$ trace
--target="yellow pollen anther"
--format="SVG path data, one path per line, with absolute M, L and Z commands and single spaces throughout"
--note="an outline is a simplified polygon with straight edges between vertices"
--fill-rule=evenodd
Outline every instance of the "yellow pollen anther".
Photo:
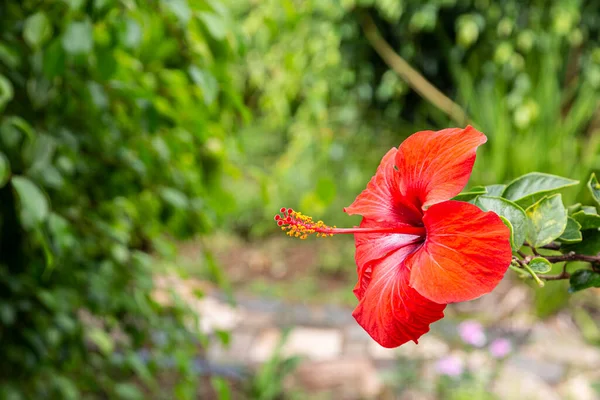
M 316 233 L 318 237 L 325 237 L 334 236 L 330 232 L 332 228 L 324 224 L 324 222 L 320 220 L 316 222 L 311 217 L 289 209 L 282 208 L 280 211 L 282 213 L 275 216 L 275 220 L 284 232 L 285 231 L 288 236 L 302 239 L 306 239 L 310 235 Z

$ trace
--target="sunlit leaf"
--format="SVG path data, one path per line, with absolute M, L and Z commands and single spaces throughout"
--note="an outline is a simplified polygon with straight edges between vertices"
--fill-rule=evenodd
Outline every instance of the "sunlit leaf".
M 531 269 L 532 270 L 537 274 L 544 274 L 550 272 L 552 268 L 552 264 L 546 259 L 542 257 L 535 257 L 528 264 Z
M 587 213 L 586 210 L 582 210 L 572 214 L 571 218 L 578 222 L 581 226 L 581 230 L 595 229 L 600 228 L 600 216 L 594 213 Z
M 23 36 L 27 44 L 33 48 L 37 48 L 44 44 L 52 35 L 53 30 L 52 25 L 45 13 L 41 11 L 39 11 L 31 15 L 25 20 L 23 31 Z
M 144 394 L 134 385 L 130 383 L 117 383 L 114 388 L 114 392 L 119 399 L 126 400 L 141 400 L 145 398 Z
M 22 176 L 15 176 L 11 179 L 11 183 L 18 197 L 20 205 L 20 214 L 21 220 L 24 226 L 30 228 L 35 226 L 45 221 L 49 213 L 49 205 L 46 196 L 38 186 L 27 178 Z
M 9 160 L 7 158 L 4 154 L 5 153 L 0 152 L 0 188 L 2 188 L 7 182 L 9 178 L 11 173 Z
M 484 195 L 488 192 L 487 191 L 486 187 L 480 186 L 476 186 L 466 191 L 461 193 L 453 198 L 453 200 L 462 201 L 468 201 L 473 199 L 480 195 Z
M 592 173 L 589 180 L 587 184 L 587 186 L 595 201 L 600 205 L 600 184 L 597 179 L 595 173 Z
M 505 189 L 501 196 L 515 202 L 524 208 L 528 207 L 536 202 L 545 196 L 555 193 L 560 190 L 578 184 L 578 181 L 544 173 L 533 172 L 522 176 L 511 182 Z
M 4 75 L 0 74 L 0 111 L 2 111 L 8 102 L 12 100 L 14 94 L 13 87 L 11 83 Z
M 87 333 L 88 339 L 96 345 L 100 351 L 106 355 L 110 355 L 113 351 L 115 346 L 113 340 L 109 334 L 103 330 L 98 328 L 91 328 Z
M 513 250 L 517 250 L 522 246 L 525 239 L 528 227 L 528 219 L 524 210 L 516 204 L 506 199 L 497 197 L 483 196 L 479 196 L 474 204 L 484 211 L 492 211 L 510 221 L 513 231 L 511 237 L 511 245 Z
M 567 221 L 567 225 L 564 232 L 558 239 L 560 242 L 567 243 L 574 243 L 582 241 L 582 235 L 581 230 L 582 226 L 574 218 L 568 217 Z
M 63 34 L 62 40 L 63 48 L 67 53 L 76 55 L 79 54 L 87 54 L 93 49 L 93 28 L 91 22 L 87 19 L 81 22 L 77 21 L 74 21 L 69 24 Z
M 501 197 L 506 187 L 506 185 L 498 184 L 494 184 L 496 185 L 489 185 L 485 187 L 487 191 L 487 195 L 489 196 L 496 197 Z
M 526 211 L 530 221 L 530 227 L 528 237 L 529 242 L 535 247 L 540 247 L 550 243 L 562 235 L 566 228 L 567 222 L 567 212 L 562 202 L 562 198 L 560 194 L 556 194 L 549 197 L 544 197 L 536 203 L 529 207 Z
M 227 32 L 227 28 L 223 19 L 219 16 L 215 14 L 206 12 L 202 12 L 198 14 L 200 18 L 203 22 L 207 29 L 214 39 L 221 40 L 225 38 Z

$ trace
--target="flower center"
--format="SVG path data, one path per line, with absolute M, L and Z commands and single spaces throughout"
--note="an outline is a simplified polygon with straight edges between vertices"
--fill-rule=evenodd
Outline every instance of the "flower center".
M 378 227 L 362 228 L 358 227 L 350 228 L 338 228 L 335 226 L 331 227 L 326 225 L 320 220 L 315 222 L 312 218 L 290 208 L 281 208 L 279 214 L 275 215 L 274 220 L 288 236 L 305 239 L 311 234 L 316 233 L 318 237 L 327 237 L 336 234 L 350 234 L 361 233 L 365 234 L 372 233 L 385 233 L 408 234 L 422 236 L 424 237 L 426 233 L 425 227 L 414 226 L 407 224 L 399 224 L 392 227 Z

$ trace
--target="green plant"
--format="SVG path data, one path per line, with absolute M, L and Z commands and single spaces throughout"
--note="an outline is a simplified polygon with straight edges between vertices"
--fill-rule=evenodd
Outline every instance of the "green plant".
M 255 374 L 249 382 L 247 393 L 248 398 L 260 400 L 274 400 L 286 398 L 289 394 L 284 385 L 285 380 L 296 368 L 301 360 L 298 356 L 290 357 L 282 356 L 282 350 L 290 331 L 285 331 L 282 336 L 278 345 L 271 357 L 262 365 L 259 368 Z
M 238 54 L 237 40 L 231 30 L 226 10 L 216 1 L 90 1 L 46 2 L 30 0 L 0 3 L 0 177 L 0 357 L 0 398 L 143 398 L 143 390 L 173 390 L 167 397 L 193 398 L 198 382 L 190 362 L 206 338 L 184 323 L 190 316 L 180 307 L 166 309 L 152 301 L 152 266 L 148 251 L 165 249 L 164 233 L 178 238 L 210 230 L 229 199 L 218 183 L 224 161 L 223 140 L 243 108 L 234 88 L 230 68 Z M 156 381 L 167 370 L 180 376 L 174 388 L 163 387 Z M 153 334 L 167 338 L 163 344 L 153 342 Z M 175 357 L 174 367 L 162 362 L 168 357 Z M 150 361 L 144 361 L 144 351 L 151 351 Z
M 241 130 L 235 159 L 241 167 L 236 178 L 228 181 L 228 188 L 251 194 L 237 199 L 241 212 L 228 221 L 230 227 L 252 237 L 270 233 L 268 225 L 255 221 L 268 218 L 270 210 L 285 204 L 301 209 L 314 209 L 316 219 L 350 204 L 362 183 L 373 172 L 380 153 L 396 145 L 411 131 L 449 126 L 449 117 L 412 91 L 413 83 L 401 77 L 383 60 L 365 37 L 364 16 L 369 14 L 391 48 L 438 89 L 463 107 L 474 124 L 491 138 L 480 158 L 488 167 L 473 175 L 475 185 L 509 180 L 534 169 L 584 179 L 598 167 L 596 119 L 600 71 L 597 15 L 598 3 L 589 0 L 573 1 L 493 2 L 486 0 L 403 1 L 369 0 L 322 1 L 267 0 L 256 3 L 248 1 L 228 2 L 247 39 L 246 65 L 241 68 L 247 101 L 255 117 L 253 124 Z M 587 200 L 585 191 L 572 195 Z M 537 157 L 529 156 L 533 148 Z

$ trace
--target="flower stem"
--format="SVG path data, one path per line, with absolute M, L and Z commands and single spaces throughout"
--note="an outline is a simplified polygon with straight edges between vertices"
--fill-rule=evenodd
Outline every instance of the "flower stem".
M 373 233 L 387 233 L 406 234 L 422 236 L 425 235 L 426 231 L 424 227 L 418 227 L 407 225 L 405 226 L 400 226 L 380 228 L 377 227 L 373 228 L 362 228 L 358 227 L 352 228 L 321 228 L 316 231 L 327 234 L 351 234 L 360 233 L 364 234 Z
M 529 272 L 529 273 L 537 283 L 540 288 L 545 286 L 544 282 L 541 280 L 540 279 L 534 271 L 530 268 L 528 264 L 522 264 L 523 268 Z

